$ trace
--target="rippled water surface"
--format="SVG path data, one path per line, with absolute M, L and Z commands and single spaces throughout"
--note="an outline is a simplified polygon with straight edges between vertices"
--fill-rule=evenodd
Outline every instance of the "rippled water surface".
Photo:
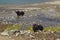
M 6 22 L 6 21 L 14 24 L 15 23 L 27 24 L 32 25 L 33 23 L 45 25 L 43 26 L 54 26 L 60 24 L 60 18 L 56 18 L 58 17 L 56 15 L 60 16 L 59 12 L 57 12 L 53 10 L 51 12 L 51 9 L 47 10 L 43 9 L 45 10 L 39 10 L 29 11 L 25 11 L 24 10 L 25 14 L 22 18 L 21 15 L 19 19 L 17 19 L 17 16 L 14 10 L 6 11 L 0 12 L 0 21 L 2 22 Z M 57 15 L 57 13 L 58 13 L 58 14 Z

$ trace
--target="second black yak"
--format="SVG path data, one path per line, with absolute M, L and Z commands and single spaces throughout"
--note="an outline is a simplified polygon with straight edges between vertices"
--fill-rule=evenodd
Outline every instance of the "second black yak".
M 38 30 L 43 31 L 43 26 L 42 25 L 34 24 L 33 25 L 33 30 L 34 32 L 38 32 Z

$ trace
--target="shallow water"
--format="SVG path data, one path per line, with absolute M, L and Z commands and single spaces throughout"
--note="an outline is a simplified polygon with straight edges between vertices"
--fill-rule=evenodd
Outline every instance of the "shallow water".
M 6 22 L 7 20 L 7 22 L 15 24 L 16 23 L 20 23 L 26 25 L 24 26 L 28 25 L 32 25 L 34 23 L 38 24 L 42 24 L 44 26 L 55 26 L 59 24 L 60 24 L 60 18 L 56 18 L 56 14 L 57 15 L 60 13 L 57 12 L 53 10 L 51 12 L 50 10 L 48 11 L 44 9 L 45 10 L 41 10 L 29 11 L 25 11 L 25 15 L 24 16 L 19 18 L 18 20 L 17 17 L 17 16 L 14 10 L 9 10 L 1 12 L 0 13 L 0 22 Z M 58 14 L 57 14 L 55 13 L 59 13 Z M 60 15 L 59 15 L 59 16 L 60 16 Z

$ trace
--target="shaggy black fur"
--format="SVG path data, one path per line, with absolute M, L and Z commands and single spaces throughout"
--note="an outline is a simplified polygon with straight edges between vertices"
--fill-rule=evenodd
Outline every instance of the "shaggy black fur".
M 17 16 L 23 16 L 24 15 L 24 11 L 16 11 Z
M 43 26 L 42 25 L 34 24 L 33 25 L 33 31 L 35 32 L 39 31 L 37 30 L 43 31 Z

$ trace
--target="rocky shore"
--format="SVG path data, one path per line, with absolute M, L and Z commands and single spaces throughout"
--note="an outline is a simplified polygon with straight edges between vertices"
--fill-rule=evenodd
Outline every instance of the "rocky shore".
M 0 40 L 60 40 L 60 32 L 52 32 L 46 31 L 48 32 L 39 32 L 33 33 L 35 32 L 31 33 L 28 33 L 26 32 L 22 34 L 20 32 L 18 36 L 17 36 L 14 34 L 8 36 L 0 35 Z

